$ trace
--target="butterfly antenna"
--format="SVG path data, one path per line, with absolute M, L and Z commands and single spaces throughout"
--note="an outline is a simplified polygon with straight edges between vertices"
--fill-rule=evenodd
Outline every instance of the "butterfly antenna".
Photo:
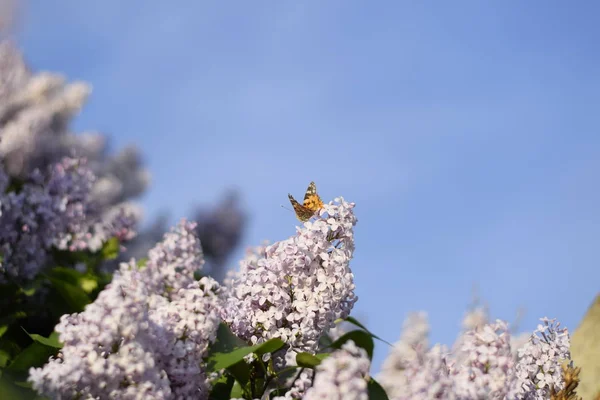
M 292 210 L 291 210 L 283 205 L 281 205 L 281 207 L 291 212 L 295 212 Z

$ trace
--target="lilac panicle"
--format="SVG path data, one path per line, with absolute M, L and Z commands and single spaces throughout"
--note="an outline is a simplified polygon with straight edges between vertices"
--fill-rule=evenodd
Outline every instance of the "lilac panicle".
M 370 361 L 365 350 L 357 346 L 354 342 L 350 340 L 343 345 L 340 350 L 334 352 L 316 367 L 316 372 L 313 386 L 307 390 L 303 398 L 305 400 L 333 399 L 340 400 L 368 400 L 367 380 L 369 376 Z
M 383 361 L 381 373 L 378 377 L 378 381 L 385 389 L 389 396 L 394 397 L 398 396 L 405 391 L 409 383 L 406 376 L 403 371 L 417 361 L 417 357 L 429 347 L 429 337 L 430 328 L 426 312 L 416 312 L 408 315 L 403 324 L 403 328 L 400 339 L 390 351 L 389 356 Z
M 354 204 L 340 198 L 324 207 L 316 217 L 299 228 L 296 235 L 267 247 L 261 257 L 254 256 L 244 263 L 237 277 L 233 279 L 228 289 L 226 304 L 222 316 L 237 336 L 253 344 L 262 342 L 275 337 L 281 338 L 295 351 L 315 351 L 320 337 L 332 327 L 336 319 L 347 317 L 357 299 L 354 292 L 354 278 L 349 265 L 354 249 L 353 226 L 357 223 L 353 212 Z
M 519 358 L 516 365 L 516 374 L 511 395 L 517 398 L 542 400 L 549 398 L 551 390 L 560 391 L 564 386 L 564 380 L 561 367 L 562 363 L 571 363 L 569 332 L 566 328 L 560 328 L 560 324 L 555 319 L 541 318 L 543 324 L 539 324 L 527 343 L 519 351 Z
M 29 379 L 39 393 L 58 399 L 83 398 L 160 399 L 208 398 L 209 387 L 203 365 L 209 344 L 215 340 L 221 306 L 220 287 L 212 278 L 203 278 L 197 282 L 192 276 L 203 264 L 199 241 L 194 232 L 194 224 L 183 221 L 165 236 L 164 240 L 151 250 L 147 266 L 139 269 L 134 260 L 121 264 L 112 281 L 82 313 L 63 316 L 56 329 L 64 345 L 59 355 L 43 367 L 31 369 Z
M 421 337 L 420 343 L 415 346 L 396 346 L 386 361 L 380 379 L 391 400 L 405 400 L 412 399 L 421 400 L 442 398 L 446 399 L 469 400 L 500 399 L 507 400 L 549 400 L 551 391 L 559 392 L 564 386 L 561 364 L 570 362 L 568 330 L 560 328 L 556 321 L 545 319 L 523 347 L 518 350 L 518 356 L 515 360 L 512 344 L 516 343 L 510 336 L 507 323 L 499 320 L 493 323 L 478 323 L 469 324 L 472 328 L 464 332 L 457 340 L 451 351 L 440 345 L 427 349 L 423 334 L 427 330 L 415 328 L 416 332 L 420 331 L 422 335 L 413 335 L 414 339 Z M 417 320 L 413 320 L 416 327 L 423 324 Z M 410 341 L 404 338 L 400 344 Z M 481 321 L 480 317 L 470 321 Z M 404 348 L 412 351 L 400 351 Z

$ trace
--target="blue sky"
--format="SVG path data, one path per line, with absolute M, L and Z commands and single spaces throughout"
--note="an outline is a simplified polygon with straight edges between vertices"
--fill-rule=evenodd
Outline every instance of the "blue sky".
M 32 68 L 63 72 L 68 78 L 89 81 L 95 90 L 74 127 L 77 131 L 98 130 L 111 135 L 115 149 L 131 143 L 139 145 L 153 175 L 153 185 L 142 201 L 150 215 L 168 209 L 175 220 L 188 214 L 193 204 L 216 204 L 227 188 L 238 187 L 250 219 L 243 246 L 279 240 L 294 233 L 297 222 L 292 213 L 281 208 L 290 192 L 299 198 L 313 179 L 325 201 L 340 195 L 357 204 L 356 255 L 353 264 L 359 298 L 355 315 L 388 341 L 396 341 L 406 312 L 424 309 L 430 314 L 433 342 L 452 343 L 475 285 L 495 316 L 513 321 L 519 307 L 526 309 L 522 329 L 533 330 L 539 317 L 555 317 L 573 330 L 600 288 L 600 188 L 600 86 L 597 17 L 600 7 L 594 2 L 571 4 L 555 1 L 505 2 L 300 2 L 178 2 L 177 6 L 164 1 L 126 2 L 111 0 L 96 2 L 30 0 L 17 38 Z M 380 343 L 375 362 L 379 364 L 387 349 Z

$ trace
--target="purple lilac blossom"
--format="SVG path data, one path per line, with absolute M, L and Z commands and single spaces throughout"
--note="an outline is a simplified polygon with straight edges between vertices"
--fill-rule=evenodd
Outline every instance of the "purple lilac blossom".
M 370 361 L 365 350 L 357 346 L 354 342 L 350 340 L 343 345 L 340 350 L 334 352 L 317 366 L 313 386 L 307 390 L 303 398 L 305 400 L 368 400 L 367 380 L 369 376 Z
M 390 397 L 396 397 L 403 393 L 408 385 L 407 376 L 402 372 L 417 360 L 418 353 L 423 351 L 429 347 L 429 336 L 430 328 L 426 312 L 421 311 L 409 314 L 403 323 L 403 328 L 399 342 L 395 343 L 388 356 L 383 362 L 381 372 L 378 378 L 379 383 L 383 386 Z
M 416 353 L 417 357 L 402 371 L 405 375 L 405 380 L 408 384 L 398 393 L 389 399 L 396 400 L 425 400 L 442 398 L 445 399 L 457 399 L 452 390 L 453 384 L 448 364 L 450 355 L 447 347 L 437 344 L 428 351 L 423 350 Z
M 94 177 L 83 160 L 65 158 L 43 172 L 36 170 L 31 173 L 19 189 L 0 194 L 0 251 L 2 255 L 2 261 L 0 265 L 0 281 L 31 279 L 45 265 L 49 249 L 54 246 L 60 248 L 65 247 L 72 232 L 77 232 L 86 228 L 86 214 L 89 204 L 87 199 Z M 7 185 L 6 175 L 2 173 L 2 187 Z
M 543 324 L 539 324 L 527 343 L 519 351 L 519 358 L 516 365 L 516 375 L 511 393 L 516 398 L 528 400 L 534 400 L 548 399 L 552 388 L 557 392 L 565 386 L 561 368 L 562 363 L 571 361 L 569 332 L 566 328 L 560 328 L 560 324 L 555 319 L 541 318 Z
M 236 335 L 253 344 L 277 337 L 288 343 L 292 351 L 303 351 L 314 352 L 317 348 L 319 338 L 333 326 L 336 319 L 347 317 L 357 299 L 354 293 L 354 278 L 349 265 L 354 249 L 353 226 L 357 223 L 353 211 L 354 203 L 348 203 L 342 197 L 324 206 L 313 221 L 306 222 L 297 231 L 296 235 L 267 247 L 264 256 L 253 258 L 242 264 L 241 270 L 236 278 L 232 280 L 228 288 L 226 305 L 221 316 Z
M 453 366 L 454 393 L 461 399 L 486 400 L 484 399 L 500 400 L 504 399 L 508 392 L 513 372 L 514 361 L 511 353 L 510 342 L 510 335 L 507 324 L 497 319 L 495 323 L 478 326 L 474 329 L 466 332 L 462 341 L 463 364 Z
M 422 400 L 438 398 L 467 400 L 492 399 L 521 400 L 549 400 L 551 389 L 558 391 L 565 386 L 560 364 L 570 361 L 568 332 L 553 321 L 544 318 L 528 342 L 518 352 L 518 358 L 515 360 L 511 346 L 512 340 L 506 323 L 499 320 L 491 324 L 473 324 L 474 328 L 463 333 L 451 352 L 439 344 L 428 350 L 424 341 L 419 345 L 412 347 L 414 351 L 408 354 L 398 351 L 399 346 L 393 350 L 380 377 L 382 383 L 391 400 L 417 399 Z
M 159 399 L 208 398 L 209 386 L 203 365 L 209 344 L 215 340 L 221 304 L 219 284 L 210 277 L 195 281 L 192 274 L 204 264 L 199 241 L 194 232 L 195 225 L 184 220 L 152 249 L 147 266 L 140 269 L 133 260 L 120 266 L 112 281 L 82 313 L 63 316 L 56 329 L 64 346 L 58 355 L 42 368 L 31 368 L 29 379 L 39 393 L 56 398 L 90 398 Z
M 82 108 L 91 90 L 88 84 L 81 82 L 68 83 L 61 75 L 46 72 L 34 73 L 28 69 L 19 51 L 11 41 L 0 39 L 0 158 L 7 174 L 11 177 L 22 180 L 30 176 L 37 169 L 44 172 L 49 166 L 59 164 L 65 157 L 87 159 L 87 166 L 96 175 L 89 197 L 96 209 L 93 217 L 98 220 L 107 217 L 113 220 L 101 221 L 84 240 L 89 243 L 96 237 L 96 243 L 109 233 L 102 227 L 122 224 L 125 218 L 128 226 L 140 219 L 141 213 L 138 206 L 128 200 L 143 193 L 150 180 L 149 172 L 143 168 L 137 149 L 129 147 L 114 155 L 108 153 L 106 136 L 96 133 L 73 134 L 69 129 L 70 122 Z M 126 216 L 114 219 L 121 209 Z

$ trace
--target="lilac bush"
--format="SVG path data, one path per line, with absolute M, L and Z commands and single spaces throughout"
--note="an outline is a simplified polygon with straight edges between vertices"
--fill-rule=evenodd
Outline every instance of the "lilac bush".
M 229 255 L 238 242 L 246 219 L 233 198 L 228 198 L 214 210 L 196 212 L 198 223 L 183 220 L 163 236 L 166 219 L 133 242 L 129 254 L 118 257 L 124 243 L 133 240 L 140 210 L 131 200 L 144 191 L 150 179 L 134 147 L 110 155 L 105 137 L 95 133 L 73 134 L 68 125 L 84 104 L 91 88 L 82 82 L 68 83 L 58 74 L 31 72 L 12 43 L 0 40 L 0 343 L 0 394 L 6 389 L 25 391 L 28 385 L 38 394 L 55 399 L 393 399 L 507 399 L 576 399 L 577 371 L 571 359 L 569 333 L 554 320 L 544 318 L 533 334 L 513 336 L 506 321 L 490 321 L 484 308 L 475 308 L 466 314 L 460 334 L 452 347 L 429 343 L 429 326 L 426 313 L 413 313 L 406 320 L 399 342 L 393 345 L 378 377 L 372 378 L 370 368 L 376 336 L 350 316 L 357 299 L 351 263 L 354 251 L 355 204 L 340 197 L 324 205 L 289 238 L 252 248 L 240 263 L 240 268 L 219 285 Z
M 29 380 L 36 391 L 53 398 L 117 398 L 182 399 L 235 398 L 254 399 L 266 396 L 276 399 L 366 399 L 370 398 L 409 399 L 549 399 L 567 388 L 563 363 L 570 363 L 568 332 L 548 318 L 515 354 L 508 323 L 498 320 L 489 323 L 486 311 L 477 308 L 468 313 L 463 324 L 465 328 L 452 348 L 428 343 L 429 327 L 425 313 L 411 314 L 405 323 L 400 342 L 393 348 L 379 378 L 383 389 L 370 374 L 373 335 L 361 328 L 341 335 L 332 343 L 322 342 L 339 321 L 348 317 L 357 299 L 354 293 L 354 277 L 349 265 L 354 249 L 355 204 L 339 198 L 326 205 L 288 239 L 251 249 L 240 264 L 240 268 L 222 288 L 214 279 L 197 275 L 203 269 L 204 260 L 195 225 L 184 220 L 170 231 L 149 253 L 142 265 L 134 260 L 121 264 L 112 281 L 83 312 L 63 316 L 56 329 L 63 347 L 44 367 L 30 369 Z M 220 324 L 229 328 L 230 339 L 218 335 Z
M 305 222 L 295 236 L 267 247 L 260 258 L 254 256 L 242 263 L 239 275 L 231 281 L 227 291 L 226 305 L 222 312 L 223 319 L 237 336 L 253 344 L 259 343 L 272 338 L 280 338 L 294 351 L 316 351 L 320 337 L 333 327 L 335 319 L 347 317 L 358 298 L 354 294 L 354 277 L 349 265 L 354 249 L 353 228 L 357 221 L 353 212 L 354 204 L 339 198 L 324 207 L 314 221 Z
M 133 227 L 136 220 L 126 214 L 121 212 L 109 218 L 101 219 L 95 218 L 94 205 L 90 198 L 90 193 L 95 177 L 86 164 L 85 160 L 65 158 L 43 171 L 36 169 L 21 181 L 21 187 L 14 191 L 6 191 L 7 181 L 6 174 L 1 173 L 4 189 L 0 195 L 0 251 L 2 255 L 2 261 L 0 265 L 0 282 L 31 280 L 46 263 L 51 248 L 73 251 L 89 249 L 96 252 L 110 237 L 117 237 L 124 242 L 134 235 Z
M 42 368 L 33 368 L 30 372 L 30 380 L 37 391 L 54 398 L 136 398 L 159 399 L 184 398 L 206 398 L 208 394 L 207 377 L 201 364 L 211 342 L 215 340 L 221 305 L 219 285 L 211 278 L 204 277 L 199 281 L 194 281 L 193 274 L 202 268 L 203 260 L 199 241 L 194 233 L 195 224 L 183 221 L 150 251 L 147 266 L 139 268 L 134 260 L 121 265 L 113 280 L 83 312 L 64 316 L 56 329 L 63 346 L 59 354 Z
M 486 315 L 478 309 L 468 313 L 463 326 L 469 328 L 462 333 L 451 351 L 444 346 L 427 347 L 428 326 L 423 314 L 413 314 L 407 319 L 401 339 L 391 350 L 379 377 L 391 399 L 421 399 L 444 398 L 453 399 L 550 399 L 553 392 L 557 393 L 565 388 L 562 364 L 572 365 L 569 349 L 569 337 L 567 329 L 560 329 L 557 321 L 543 318 L 543 322 L 524 344 L 515 351 L 511 346 L 520 342 L 512 340 L 507 322 L 499 320 L 488 324 Z

